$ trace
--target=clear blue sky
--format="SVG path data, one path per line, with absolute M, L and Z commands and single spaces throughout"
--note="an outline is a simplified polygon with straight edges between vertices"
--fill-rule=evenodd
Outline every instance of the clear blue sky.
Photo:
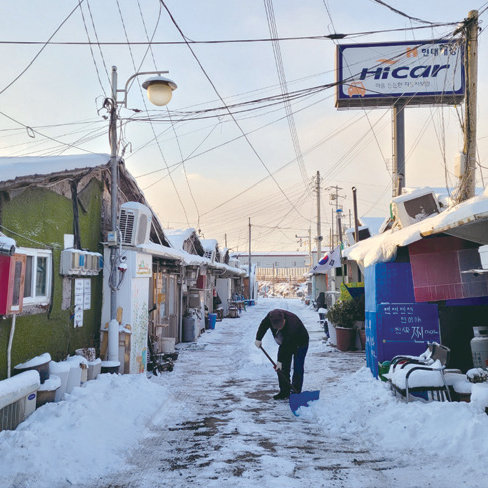
M 247 250 L 248 217 L 253 223 L 253 245 L 256 250 L 297 250 L 295 234 L 305 235 L 310 226 L 315 236 L 316 198 L 307 187 L 318 170 L 322 176 L 322 234 L 328 238 L 332 211 L 327 187 L 340 186 L 345 215 L 352 209 L 352 185 L 358 188 L 359 214 L 371 217 L 387 216 L 391 194 L 391 113 L 389 109 L 336 111 L 333 90 L 327 88 L 291 102 L 296 132 L 295 147 L 282 103 L 245 103 L 281 94 L 272 42 L 184 44 L 182 35 L 193 41 L 252 40 L 270 38 L 267 15 L 272 7 L 277 35 L 284 38 L 377 32 L 369 35 L 349 35 L 341 43 L 374 42 L 438 38 L 451 35 L 454 26 L 433 27 L 402 15 L 372 0 L 274 0 L 165 0 L 166 9 L 158 0 L 83 0 L 46 0 L 42 2 L 4 0 L 0 4 L 0 42 L 2 65 L 0 79 L 0 156 L 20 156 L 109 152 L 108 127 L 102 100 L 110 94 L 109 74 L 112 64 L 118 67 L 120 89 L 135 71 L 168 70 L 178 87 L 169 106 L 158 111 L 145 100 L 137 83 L 130 88 L 128 106 L 143 112 L 122 109 L 121 116 L 132 121 L 124 125 L 123 140 L 126 163 L 166 228 L 199 227 L 206 238 L 216 238 L 223 248 L 226 234 L 229 248 Z M 463 108 L 409 108 L 406 113 L 407 186 L 442 186 L 454 183 L 451 166 L 463 140 L 459 120 L 464 114 Z M 283 71 L 290 93 L 334 82 L 335 44 L 333 40 L 294 39 L 279 42 Z M 461 22 L 473 8 L 483 12 L 488 2 L 441 0 L 402 2 L 393 0 L 385 2 L 414 18 L 432 22 Z M 480 164 L 487 166 L 488 129 L 483 108 L 486 104 L 486 34 L 480 31 L 478 142 Z M 147 42 L 151 38 L 153 45 L 106 45 L 106 43 Z M 233 120 L 226 110 L 212 110 L 227 104 L 235 114 Z M 299 146 L 304 157 L 298 164 L 295 148 Z M 88 39 L 102 45 L 79 45 L 67 43 L 86 43 Z

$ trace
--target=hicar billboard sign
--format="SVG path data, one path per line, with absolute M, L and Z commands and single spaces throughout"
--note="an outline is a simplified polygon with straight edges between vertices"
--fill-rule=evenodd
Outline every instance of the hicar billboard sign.
M 463 100 L 465 92 L 465 83 L 463 50 L 457 42 L 444 40 L 338 45 L 336 51 L 336 108 L 387 107 L 399 102 L 411 105 L 451 105 L 458 104 Z

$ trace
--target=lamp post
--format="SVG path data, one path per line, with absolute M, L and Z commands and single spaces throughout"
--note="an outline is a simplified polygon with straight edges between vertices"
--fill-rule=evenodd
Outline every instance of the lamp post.
M 110 257 L 111 273 L 112 280 L 109 280 L 111 290 L 110 303 L 110 312 L 108 350 L 108 362 L 118 362 L 118 329 L 119 325 L 117 319 L 117 287 L 112 284 L 118 282 L 117 250 L 118 236 L 117 226 L 118 206 L 118 165 L 119 161 L 118 154 L 118 147 L 117 124 L 118 116 L 117 111 L 119 106 L 127 107 L 127 96 L 130 82 L 140 75 L 155 75 L 145 81 L 142 85 L 147 91 L 149 100 L 156 106 L 163 106 L 168 104 L 177 85 L 171 80 L 160 75 L 169 73 L 165 71 L 138 72 L 129 77 L 123 89 L 117 89 L 117 68 L 113 65 L 111 81 L 111 100 L 106 100 L 106 105 L 109 109 L 110 115 L 109 135 L 111 151 L 110 157 L 111 179 L 111 239 L 108 239 L 111 247 Z M 117 99 L 119 93 L 123 95 L 122 101 Z

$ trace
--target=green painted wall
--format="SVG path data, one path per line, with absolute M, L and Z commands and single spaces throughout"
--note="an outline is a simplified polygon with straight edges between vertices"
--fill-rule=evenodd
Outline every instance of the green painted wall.
M 71 279 L 71 310 L 61 310 L 62 303 L 63 277 L 60 273 L 60 253 L 64 246 L 64 234 L 73 234 L 73 210 L 71 198 L 68 191 L 68 198 L 45 188 L 31 187 L 9 201 L 2 201 L 2 225 L 20 235 L 14 237 L 18 246 L 42 249 L 41 243 L 51 248 L 53 255 L 53 290 L 51 311 L 39 309 L 40 313 L 17 316 L 12 351 L 12 367 L 40 354 L 48 352 L 56 362 L 74 354 L 75 349 L 94 346 L 98 348 L 102 297 L 102 273 L 91 278 L 91 309 L 84 311 L 83 327 L 74 328 L 72 319 L 74 278 Z M 100 244 L 101 234 L 102 183 L 93 177 L 85 188 L 78 188 L 83 194 L 81 198 L 85 211 L 79 206 L 79 224 L 82 248 L 91 251 L 103 252 Z M 12 319 L 0 320 L 0 380 L 7 378 L 7 351 Z

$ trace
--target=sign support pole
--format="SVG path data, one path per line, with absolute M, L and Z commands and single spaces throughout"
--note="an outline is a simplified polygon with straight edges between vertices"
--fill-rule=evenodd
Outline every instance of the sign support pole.
M 393 184 L 392 193 L 393 197 L 401 195 L 402 191 L 405 186 L 405 119 L 404 115 L 405 111 L 405 102 L 399 101 L 393 105 L 392 110 L 393 154 Z

